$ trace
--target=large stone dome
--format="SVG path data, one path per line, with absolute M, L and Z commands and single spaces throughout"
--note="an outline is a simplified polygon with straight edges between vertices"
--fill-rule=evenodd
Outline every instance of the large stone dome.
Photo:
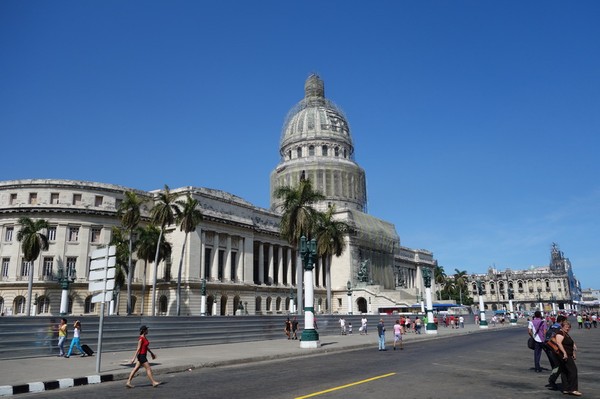
M 347 157 L 352 157 L 354 150 L 348 122 L 341 109 L 332 102 L 325 98 L 324 82 L 318 76 L 313 74 L 305 81 L 305 97 L 289 111 L 283 126 L 280 145 L 281 155 L 285 157 L 285 150 L 292 144 L 308 139 L 318 138 L 334 142 L 345 149 Z
M 338 209 L 346 208 L 364 211 L 366 206 L 366 186 L 364 170 L 354 162 L 354 149 L 348 122 L 342 111 L 332 102 L 325 98 L 324 82 L 318 76 L 313 74 L 305 82 L 305 97 L 291 109 L 285 120 L 280 141 L 280 149 L 281 161 L 271 175 L 271 207 L 276 210 L 281 202 L 272 195 L 276 188 L 282 186 L 296 186 L 302 175 L 311 180 L 314 187 L 327 197 L 320 207 L 336 205 Z

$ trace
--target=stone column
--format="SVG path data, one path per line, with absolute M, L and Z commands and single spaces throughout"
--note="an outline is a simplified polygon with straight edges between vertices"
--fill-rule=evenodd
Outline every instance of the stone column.
M 287 269 L 286 273 L 287 277 L 287 281 L 286 281 L 288 286 L 292 286 L 292 266 L 293 262 L 292 255 L 292 249 L 288 247 L 287 250 Z
M 206 268 L 205 261 L 205 232 L 203 229 L 201 232 L 201 246 L 200 252 L 201 250 L 200 257 L 200 279 L 201 279 L 205 277 L 205 266 Z
M 268 272 L 267 279 L 266 283 L 269 285 L 273 285 L 274 283 L 274 251 L 273 246 L 272 244 L 268 244 Z
M 224 272 L 223 281 L 230 281 L 231 279 L 231 272 L 232 268 L 231 261 L 231 253 L 232 249 L 231 242 L 231 235 L 227 234 L 226 243 L 226 250 L 225 257 Z
M 263 245 L 265 245 L 261 242 L 259 243 L 258 252 L 259 250 L 258 259 L 258 285 L 262 285 L 264 281 L 264 249 Z
M 217 281 L 218 279 L 219 257 L 219 235 L 216 231 L 214 234 L 213 245 L 213 250 L 211 266 L 211 272 L 210 277 L 211 281 Z
M 235 271 L 236 269 L 235 275 L 235 279 L 239 282 L 243 281 L 243 268 L 245 252 L 244 251 L 244 241 L 243 237 L 239 237 L 238 250 L 236 260 Z
M 277 285 L 283 285 L 283 247 L 280 245 L 278 248 L 278 260 Z

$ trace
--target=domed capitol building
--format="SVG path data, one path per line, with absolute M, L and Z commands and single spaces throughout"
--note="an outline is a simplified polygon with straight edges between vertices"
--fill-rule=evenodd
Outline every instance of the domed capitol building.
M 202 284 L 205 280 L 208 315 L 232 315 L 240 311 L 246 314 L 287 314 L 300 293 L 296 284 L 301 281 L 301 269 L 296 248 L 280 237 L 281 201 L 273 195 L 277 187 L 296 186 L 302 178 L 309 179 L 315 189 L 326 197 L 315 206 L 319 211 L 335 206 L 334 218 L 350 225 L 343 254 L 332 259 L 330 288 L 332 292 L 332 303 L 328 305 L 325 261 L 317 260 L 314 271 L 314 308 L 319 313 L 347 313 L 350 299 L 354 313 L 376 313 L 394 310 L 408 310 L 424 291 L 422 273 L 424 268 L 433 268 L 436 264 L 431 251 L 403 247 L 394 225 L 366 213 L 367 196 L 365 171 L 354 161 L 355 150 L 348 121 L 341 110 L 325 96 L 324 83 L 318 76 L 312 75 L 306 80 L 304 98 L 290 110 L 283 126 L 280 142 L 280 161 L 271 174 L 271 209 L 260 208 L 235 195 L 218 190 L 198 187 L 181 187 L 170 191 L 184 198 L 189 194 L 197 201 L 204 217 L 195 231 L 188 234 L 183 261 L 181 307 L 181 315 L 201 315 Z M 149 222 L 151 210 L 161 191 L 144 191 L 110 184 L 56 179 L 32 179 L 0 182 L 0 311 L 5 314 L 59 315 L 62 289 L 56 278 L 67 270 L 76 270 L 74 280 L 68 287 L 68 314 L 98 314 L 100 307 L 93 302 L 88 283 L 92 252 L 109 243 L 111 227 L 120 226 L 118 209 L 127 192 L 133 192 L 144 201 L 142 208 L 142 225 Z M 172 246 L 172 256 L 159 264 L 157 270 L 156 315 L 176 315 L 177 268 L 186 236 L 176 225 L 169 225 L 166 231 L 166 239 Z M 17 238 L 20 217 L 47 220 L 49 227 L 45 233 L 50 245 L 32 264 L 24 260 L 21 245 Z M 133 314 L 151 314 L 154 265 L 134 258 L 135 268 L 133 279 Z M 126 314 L 126 290 L 124 285 L 115 297 L 115 312 Z M 33 270 L 32 303 L 27 301 L 29 270 Z

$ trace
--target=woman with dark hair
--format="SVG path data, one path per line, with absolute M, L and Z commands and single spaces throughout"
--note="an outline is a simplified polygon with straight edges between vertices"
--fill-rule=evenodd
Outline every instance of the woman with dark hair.
M 144 325 L 140 327 L 140 335 L 138 341 L 137 349 L 130 363 L 136 362 L 135 366 L 130 375 L 127 381 L 126 386 L 128 388 L 134 388 L 131 382 L 138 370 L 143 366 L 146 370 L 147 375 L 154 388 L 161 384 L 155 380 L 153 376 L 151 368 L 147 358 L 147 353 L 150 353 L 152 360 L 156 358 L 155 354 L 149 349 L 149 342 L 146 336 L 148 332 L 148 328 Z
M 542 369 L 540 363 L 541 354 L 543 349 L 545 339 L 546 329 L 546 323 L 542 316 L 540 311 L 535 311 L 533 320 L 528 323 L 528 331 L 529 335 L 533 338 L 535 342 L 534 355 L 534 367 L 536 372 L 542 372 Z
M 581 397 L 582 393 L 578 391 L 578 373 L 576 363 L 575 365 L 577 347 L 573 340 L 568 333 L 570 331 L 571 325 L 569 321 L 565 320 L 561 322 L 561 329 L 556 333 L 555 340 L 562 354 L 562 369 L 563 393 Z
M 81 328 L 81 324 L 79 320 L 76 320 L 74 324 L 74 330 L 73 335 L 68 352 L 65 358 L 69 358 L 70 357 L 73 350 L 73 347 L 76 346 L 80 353 L 80 356 L 83 357 L 87 356 L 84 351 L 81 345 L 80 340 Z

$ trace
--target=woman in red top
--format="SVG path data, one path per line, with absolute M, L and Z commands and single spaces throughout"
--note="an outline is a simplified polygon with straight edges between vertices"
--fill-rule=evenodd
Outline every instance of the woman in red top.
M 147 353 L 149 352 L 153 360 L 156 358 L 155 354 L 149 349 L 149 342 L 146 337 L 148 331 L 148 327 L 144 326 L 140 326 L 140 334 L 138 342 L 137 349 L 131 361 L 131 363 L 137 362 L 130 375 L 126 384 L 126 388 L 131 388 L 135 387 L 131 383 L 131 381 L 139 369 L 143 366 L 146 370 L 147 375 L 152 384 L 153 388 L 161 384 L 157 382 L 153 377 L 152 371 L 149 363 L 147 357 Z

